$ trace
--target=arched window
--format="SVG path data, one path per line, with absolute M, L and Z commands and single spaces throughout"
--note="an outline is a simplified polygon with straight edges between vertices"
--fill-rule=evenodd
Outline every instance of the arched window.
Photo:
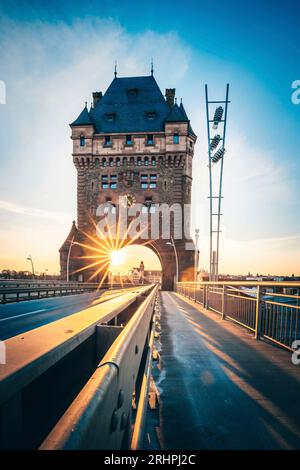
M 96 158 L 95 161 L 95 167 L 98 168 L 99 166 L 99 158 Z
M 130 165 L 133 166 L 134 166 L 134 157 L 130 157 Z
M 121 162 L 120 163 L 120 159 L 121 158 L 117 157 L 116 162 L 116 166 L 120 166 Z
M 110 158 L 109 161 L 109 166 L 112 167 L 113 165 L 113 158 Z
M 137 160 L 137 166 L 141 166 L 142 165 L 142 161 L 141 157 L 138 157 Z
M 123 160 L 123 166 L 126 166 L 127 164 L 127 157 L 124 157 Z
M 103 158 L 102 161 L 102 167 L 106 167 L 106 158 Z
M 85 137 L 81 135 L 80 138 L 80 146 L 83 147 L 85 146 Z
M 147 166 L 149 165 L 149 161 L 148 157 L 145 157 L 144 160 L 144 165 Z
M 152 166 L 156 166 L 156 159 L 157 158 L 153 157 L 151 159 L 151 164 Z

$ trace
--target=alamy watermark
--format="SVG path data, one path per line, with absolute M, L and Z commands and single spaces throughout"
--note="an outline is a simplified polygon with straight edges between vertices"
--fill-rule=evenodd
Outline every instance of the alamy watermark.
M 2 365 L 6 364 L 6 345 L 4 341 L 0 341 L 0 365 Z
M 191 204 L 184 204 L 174 203 L 170 205 L 165 203 L 159 204 L 149 201 L 149 204 L 144 204 L 133 202 L 129 202 L 126 196 L 120 196 L 118 204 L 114 205 L 110 202 L 98 205 L 96 215 L 99 220 L 96 227 L 96 233 L 99 238 L 127 238 L 134 239 L 139 238 L 143 240 L 168 240 L 172 238 L 175 240 L 185 240 L 185 250 L 194 250 L 195 246 L 191 237 Z M 115 209 L 118 205 L 118 211 Z
M 5 105 L 6 103 L 6 85 L 4 81 L 2 80 L 0 80 L 0 106 L 1 104 Z
M 291 359 L 293 364 L 295 365 L 299 365 L 300 363 L 300 340 L 294 340 L 292 344 L 292 349 L 294 349 L 294 351 L 292 354 L 292 359 Z
M 294 91 L 293 91 L 291 96 L 291 100 L 293 104 L 298 105 L 300 104 L 300 80 L 296 80 L 292 82 L 291 87 Z

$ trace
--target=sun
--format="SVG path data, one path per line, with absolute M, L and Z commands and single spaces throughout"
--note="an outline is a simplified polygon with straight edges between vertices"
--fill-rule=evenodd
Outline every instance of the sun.
M 118 266 L 123 264 L 125 256 L 125 254 L 123 250 L 114 250 L 112 251 L 111 251 L 109 256 L 110 258 L 110 264 L 113 266 Z

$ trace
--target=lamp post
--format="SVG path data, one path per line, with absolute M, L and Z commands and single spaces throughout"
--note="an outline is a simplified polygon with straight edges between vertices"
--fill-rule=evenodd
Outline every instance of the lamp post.
M 31 263 L 32 270 L 33 280 L 35 277 L 34 267 L 32 257 L 30 254 L 26 259 L 30 261 Z
M 195 229 L 195 264 L 195 268 L 194 281 L 197 282 L 197 275 L 198 271 L 199 257 L 198 247 L 199 233 L 199 229 Z
M 169 245 L 173 246 L 175 257 L 176 265 L 176 269 L 175 282 L 177 285 L 178 279 L 178 259 L 177 252 L 173 237 L 171 235 L 171 242 L 166 242 L 167 245 Z
M 221 209 L 221 203 L 223 198 L 222 194 L 223 168 L 225 149 L 225 143 L 227 119 L 227 111 L 229 102 L 229 84 L 227 84 L 226 91 L 226 96 L 225 100 L 209 100 L 208 95 L 208 88 L 205 84 L 205 93 L 207 126 L 208 148 L 209 188 L 210 192 L 209 196 L 210 216 L 210 248 L 209 271 L 209 281 L 218 281 L 219 259 L 220 231 Z M 220 160 L 219 183 L 218 192 L 217 194 L 213 193 L 214 187 L 212 166 L 218 163 Z M 216 108 L 213 118 L 210 117 L 210 104 L 214 104 L 223 105 Z M 213 123 L 212 129 L 216 131 L 222 122 L 222 129 L 219 134 L 211 136 L 211 124 Z M 214 215 L 217 219 L 217 223 L 214 225 Z
M 74 239 L 74 235 L 71 240 L 71 241 L 68 252 L 67 260 L 66 275 L 66 279 L 68 283 L 69 281 L 69 265 L 71 250 L 73 245 Z

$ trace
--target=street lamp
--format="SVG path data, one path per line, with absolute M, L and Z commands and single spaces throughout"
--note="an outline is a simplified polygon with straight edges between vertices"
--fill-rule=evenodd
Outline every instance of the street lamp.
M 171 237 L 171 242 L 166 242 L 167 245 L 169 245 L 173 246 L 175 256 L 176 264 L 176 269 L 175 282 L 177 285 L 178 279 L 178 259 L 176 247 L 172 236 Z
M 35 277 L 34 267 L 32 257 L 30 254 L 26 259 L 30 261 L 31 262 L 32 270 L 33 280 Z
M 66 277 L 67 282 L 69 282 L 69 265 L 71 250 L 73 245 L 74 239 L 74 235 L 71 240 L 71 241 L 68 252 L 67 259 L 66 274 L 67 274 Z
M 195 264 L 195 268 L 194 281 L 197 282 L 198 265 L 199 263 L 199 253 L 198 249 L 199 231 L 200 233 L 199 229 L 195 229 L 195 260 L 194 258 Z

